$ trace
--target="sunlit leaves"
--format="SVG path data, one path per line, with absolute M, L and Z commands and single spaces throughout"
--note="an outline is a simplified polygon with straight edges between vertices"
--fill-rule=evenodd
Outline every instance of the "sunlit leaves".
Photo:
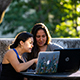
M 10 4 L 9 9 L 9 10 L 10 11 L 6 12 L 3 23 L 2 22 L 2 27 L 4 28 L 7 26 L 8 27 L 5 31 L 5 29 L 3 31 L 4 35 L 6 32 L 6 34 L 10 32 L 12 33 L 16 31 L 15 30 L 19 29 L 20 26 L 23 26 L 24 29 L 21 29 L 23 30 L 25 29 L 26 31 L 30 32 L 35 23 L 42 22 L 47 26 L 50 32 L 52 37 L 80 37 L 80 32 L 78 26 L 80 26 L 80 0 L 12 0 L 14 1 Z M 4 27 L 3 25 L 4 22 Z

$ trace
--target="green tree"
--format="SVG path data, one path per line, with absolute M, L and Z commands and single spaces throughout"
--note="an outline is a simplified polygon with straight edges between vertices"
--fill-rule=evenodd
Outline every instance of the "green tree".
M 22 31 L 25 30 L 29 32 L 30 32 L 35 23 L 39 22 L 43 22 L 48 28 L 50 32 L 52 37 L 79 37 L 80 33 L 78 30 L 77 32 L 77 26 L 79 26 L 80 24 L 78 24 L 77 20 L 78 16 L 79 18 L 80 12 L 77 11 L 77 6 L 79 6 L 80 0 L 12 0 L 14 1 L 10 4 L 9 9 L 9 11 L 7 11 L 3 22 L 2 25 L 2 26 L 4 29 L 3 34 L 6 34 L 10 32 L 12 33 L 16 30 L 21 26 L 23 27 Z M 19 33 L 21 31 L 20 29 Z M 6 29 L 4 28 L 7 27 Z
M 65 11 L 63 12 L 66 13 L 66 16 L 62 16 L 62 20 L 61 18 L 62 22 L 61 21 L 60 25 L 57 25 L 55 31 L 60 38 L 60 36 L 63 37 L 79 37 L 80 33 L 77 29 L 77 28 L 79 25 L 77 19 L 80 15 L 80 11 L 79 13 L 77 10 L 78 7 L 76 7 L 80 5 L 80 0 L 61 0 L 60 4 L 61 2 L 61 6 L 62 5 L 66 8 L 61 8 Z M 61 34 L 61 32 L 62 32 L 62 33 Z

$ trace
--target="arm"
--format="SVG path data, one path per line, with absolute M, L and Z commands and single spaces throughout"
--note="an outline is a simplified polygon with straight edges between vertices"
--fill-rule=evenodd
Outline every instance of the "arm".
M 19 63 L 18 58 L 17 60 L 17 56 L 13 50 L 9 50 L 5 55 L 3 59 L 3 62 L 1 63 L 6 64 L 10 63 L 16 71 L 17 72 L 23 71 L 30 67 L 32 64 L 37 62 L 37 59 L 33 59 L 27 62 L 23 63 Z

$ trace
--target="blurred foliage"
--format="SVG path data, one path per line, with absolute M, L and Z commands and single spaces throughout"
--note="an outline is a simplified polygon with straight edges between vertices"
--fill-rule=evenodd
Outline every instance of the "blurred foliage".
M 35 23 L 41 22 L 45 24 L 48 28 L 50 32 L 52 37 L 65 37 L 63 38 L 68 37 L 66 38 L 72 37 L 70 38 L 75 37 L 80 37 L 80 30 L 79 32 L 78 27 L 80 27 L 80 0 L 13 0 L 9 7 L 9 10 L 6 12 L 3 23 L 0 26 L 2 26 L 4 29 L 3 34 L 6 34 L 12 32 L 10 33 L 14 33 L 15 30 L 19 29 L 20 25 L 21 26 L 25 28 L 21 30 L 21 31 L 25 30 L 29 32 L 30 32 Z M 18 33 L 17 31 L 16 35 Z M 7 27 L 6 29 L 4 28 Z

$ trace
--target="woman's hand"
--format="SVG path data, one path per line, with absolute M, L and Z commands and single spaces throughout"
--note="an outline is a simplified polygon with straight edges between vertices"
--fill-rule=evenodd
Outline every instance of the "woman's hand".
M 35 58 L 34 61 L 37 65 L 38 58 Z

